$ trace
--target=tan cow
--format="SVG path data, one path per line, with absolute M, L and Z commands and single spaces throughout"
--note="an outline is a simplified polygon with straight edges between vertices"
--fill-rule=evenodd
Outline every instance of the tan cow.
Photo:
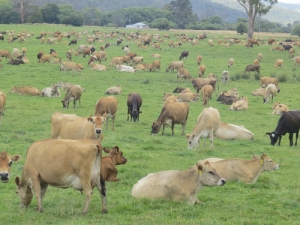
M 94 115 L 100 114 L 101 116 L 106 115 L 106 129 L 108 129 L 108 118 L 112 118 L 112 130 L 114 130 L 114 128 L 115 118 L 118 106 L 118 99 L 113 96 L 109 96 L 107 97 L 103 97 L 98 100 L 96 104 L 95 111 Z
M 2 117 L 4 114 L 4 109 L 6 102 L 6 95 L 5 93 L 0 91 L 0 125 L 1 123 Z
M 105 92 L 105 94 L 118 95 L 122 93 L 122 89 L 120 85 L 116 85 L 118 86 L 109 87 Z
M 165 105 L 166 104 L 173 102 L 178 102 L 178 100 L 176 96 L 174 95 L 170 95 L 163 100 Z
M 204 148 L 205 146 L 206 138 L 210 137 L 211 148 L 215 147 L 214 146 L 213 143 L 214 135 L 219 126 L 220 120 L 220 115 L 218 110 L 214 108 L 211 107 L 203 109 L 197 120 L 197 124 L 196 125 L 190 134 L 187 134 L 188 148 L 189 149 L 198 148 L 199 142 L 200 142 L 200 138 L 203 137 L 204 139 Z
M 80 74 L 83 69 L 83 66 L 80 64 L 78 64 L 74 62 L 66 61 L 68 62 L 61 62 L 60 66 L 60 70 L 63 71 L 65 72 L 63 73 L 67 73 L 64 71 L 69 70 L 71 70 L 73 75 L 74 71 L 76 71 Z
M 71 139 L 75 140 L 82 139 L 97 139 L 101 142 L 103 138 L 102 126 L 106 118 L 99 115 L 92 116 L 86 117 L 81 117 L 74 114 L 65 114 L 58 112 L 52 113 L 51 122 L 51 137 L 54 139 L 60 138 L 63 139 Z
M 174 128 L 175 124 L 181 124 L 182 126 L 182 134 L 183 136 L 185 130 L 188 117 L 189 111 L 190 106 L 187 103 L 183 102 L 170 102 L 172 103 L 165 104 L 162 109 L 160 115 L 155 123 L 154 121 L 151 128 L 151 133 L 149 134 L 156 134 L 160 131 L 161 127 L 162 126 L 163 126 L 162 135 L 164 135 L 164 133 L 166 125 L 170 125 L 171 123 L 172 135 L 174 135 Z
M 273 103 L 273 98 L 277 93 L 277 89 L 275 85 L 273 84 L 268 84 L 267 88 L 266 89 L 266 93 L 263 99 L 264 103 L 268 103 L 270 97 L 271 99 L 272 97 L 272 101 Z
M 121 179 L 117 178 L 118 171 L 117 170 L 116 165 L 126 164 L 127 160 L 123 155 L 123 152 L 118 148 L 120 147 L 116 146 L 111 149 L 105 148 L 103 148 L 104 151 L 110 155 L 108 156 L 104 156 L 102 159 L 102 169 L 101 174 L 103 178 L 103 180 L 108 181 L 113 181 L 115 182 L 120 180 Z
M 253 96 L 260 96 L 264 97 L 266 93 L 266 88 L 261 88 L 254 90 L 252 93 Z
M 212 99 L 213 89 L 213 87 L 211 85 L 207 84 L 203 86 L 201 90 L 203 104 L 205 107 L 208 103 L 208 100 L 211 99 Z
M 225 184 L 226 180 L 218 175 L 208 162 L 204 163 L 198 163 L 194 166 L 188 169 L 183 171 L 175 170 L 164 171 L 152 174 L 149 174 L 145 177 L 139 180 L 133 187 L 131 191 L 131 195 L 135 198 L 162 199 L 170 199 L 176 201 L 182 201 L 186 202 L 190 204 L 203 204 L 197 197 L 199 191 L 205 186 L 211 187 L 214 186 L 221 186 Z
M 14 86 L 9 92 L 12 93 L 18 93 L 19 95 L 28 94 L 34 96 L 40 96 L 42 92 L 38 89 L 34 87 L 29 86 L 25 86 L 19 87 Z
M 268 86 L 268 84 L 274 84 L 276 87 L 278 91 L 279 94 L 280 90 L 278 83 L 278 79 L 277 78 L 269 77 L 261 77 L 260 80 L 260 87 L 264 88 Z
M 241 139 L 252 140 L 254 139 L 254 135 L 251 131 L 247 130 L 244 126 L 240 126 L 220 121 L 219 126 L 215 133 L 215 137 L 225 140 L 232 140 Z
M 65 99 L 61 101 L 63 105 L 63 108 L 68 108 L 69 104 L 69 102 L 73 100 L 74 109 L 76 106 L 76 102 L 78 99 L 79 103 L 80 106 L 80 100 L 82 93 L 82 89 L 78 86 L 74 85 L 70 87 L 67 92 L 64 98 Z
M 274 67 L 275 69 L 279 67 L 283 67 L 283 60 L 281 59 L 276 59 L 274 65 Z
M 198 93 L 186 92 L 181 93 L 183 92 L 181 92 L 178 96 L 177 98 L 178 102 L 197 102 L 199 98 L 199 94 Z
M 233 103 L 232 104 L 229 109 L 230 110 L 236 111 L 247 110 L 249 105 L 248 100 L 248 98 L 246 97 L 241 96 L 243 97 L 240 100 Z
M 0 178 L 3 183 L 7 183 L 8 182 L 10 177 L 11 167 L 13 162 L 18 162 L 21 158 L 22 157 L 18 154 L 12 155 L 14 156 L 9 155 L 6 151 L 2 151 L 1 153 L 0 151 Z
M 276 102 L 276 104 L 275 102 L 272 108 L 273 110 L 272 114 L 275 115 L 281 115 L 286 112 L 290 110 L 289 109 L 287 105 L 279 103 L 280 102 Z
M 209 84 L 212 86 L 214 91 L 216 91 L 216 85 L 217 79 L 215 78 L 194 78 L 196 79 L 191 79 L 191 82 L 194 88 L 197 92 L 198 94 L 199 92 L 204 85 Z
M 262 172 L 267 171 L 275 170 L 279 169 L 279 164 L 276 163 L 270 158 L 265 154 L 263 154 L 259 157 L 253 154 L 253 160 L 233 159 L 223 159 L 210 161 L 210 159 L 199 160 L 198 163 L 202 163 L 208 161 L 209 161 L 211 167 L 215 169 L 218 174 L 226 179 L 226 181 L 241 181 L 246 183 L 251 184 L 255 183 L 259 176 Z
M 185 80 L 190 80 L 192 77 L 187 69 L 183 68 L 178 68 L 177 71 L 177 83 L 179 79 L 179 78 L 183 78 L 185 82 Z
M 26 155 L 26 159 L 21 178 L 16 176 L 15 182 L 17 186 L 17 192 L 20 198 L 20 207 L 28 207 L 32 201 L 33 195 L 32 191 L 34 190 L 37 200 L 37 212 L 43 212 L 42 201 L 48 186 L 48 185 L 60 188 L 65 188 L 72 187 L 75 189 L 85 193 L 85 204 L 82 213 L 86 215 L 92 195 L 92 190 L 96 185 L 102 199 L 102 213 L 107 213 L 106 199 L 105 182 L 101 176 L 101 170 L 102 148 L 101 144 L 95 140 L 73 140 L 59 139 L 57 140 L 49 139 L 34 142 L 29 148 Z
M 80 87 L 80 88 L 82 91 L 83 92 L 86 90 L 79 85 L 74 84 L 67 82 L 58 82 L 57 86 L 62 88 L 63 91 L 68 91 L 69 88 L 74 85 Z

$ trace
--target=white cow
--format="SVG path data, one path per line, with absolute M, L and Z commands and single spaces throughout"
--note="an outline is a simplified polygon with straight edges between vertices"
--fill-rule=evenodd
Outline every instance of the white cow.
M 129 72 L 134 73 L 135 71 L 135 69 L 133 67 L 124 65 L 118 65 L 116 66 L 118 70 L 118 71 L 123 72 Z

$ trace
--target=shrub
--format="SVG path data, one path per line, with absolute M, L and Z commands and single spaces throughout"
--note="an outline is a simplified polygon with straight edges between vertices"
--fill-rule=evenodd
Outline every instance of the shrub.
M 281 82 L 286 82 L 288 78 L 287 75 L 283 74 L 278 76 L 278 81 Z

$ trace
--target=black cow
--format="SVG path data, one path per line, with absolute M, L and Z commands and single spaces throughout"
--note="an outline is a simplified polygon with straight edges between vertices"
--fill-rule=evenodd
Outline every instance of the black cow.
M 6 63 L 8 64 L 15 65 L 26 64 L 21 60 L 17 59 L 13 59 L 8 62 Z
M 233 103 L 238 101 L 238 98 L 234 96 L 230 96 L 229 94 L 229 96 L 224 94 L 225 93 L 221 93 L 218 98 L 217 101 L 222 101 L 220 102 L 226 105 L 231 105 Z
M 0 40 L 4 40 L 4 36 L 0 36 Z
M 128 113 L 127 122 L 129 119 L 129 114 L 131 117 L 130 122 L 133 118 L 133 120 L 135 123 L 137 119 L 139 122 L 139 114 L 143 112 L 140 111 L 140 108 L 142 104 L 142 99 L 140 95 L 140 94 L 133 92 L 128 95 L 127 105 L 128 107 Z
M 179 58 L 180 60 L 189 56 L 189 52 L 187 51 L 182 51 L 180 57 Z
M 173 93 L 180 93 L 185 89 L 187 88 L 177 87 L 173 90 Z
M 288 111 L 283 114 L 282 115 L 278 121 L 277 127 L 276 127 L 275 131 L 271 132 L 267 132 L 266 134 L 270 136 L 271 141 L 271 145 L 275 145 L 278 139 L 279 139 L 278 144 L 279 147 L 280 145 L 282 135 L 286 135 L 284 134 L 289 133 L 289 136 L 290 146 L 293 146 L 293 133 L 297 133 L 296 134 L 295 146 L 297 146 L 297 141 L 299 132 L 300 124 L 300 112 L 298 111 Z
M 69 46 L 72 44 L 75 45 L 77 44 L 77 40 L 75 39 L 74 39 L 70 41 Z
M 251 71 L 258 71 L 256 72 L 260 73 L 260 65 L 253 65 L 249 64 L 251 65 L 247 65 L 245 69 L 245 72 L 249 72 L 249 75 Z
M 52 52 L 56 53 L 56 50 L 55 50 L 51 48 L 50 51 L 49 55 L 50 54 L 54 53 Z

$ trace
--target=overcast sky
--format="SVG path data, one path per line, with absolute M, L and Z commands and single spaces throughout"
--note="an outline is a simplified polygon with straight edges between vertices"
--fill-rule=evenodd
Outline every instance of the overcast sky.
M 278 0 L 278 2 L 285 3 L 289 3 L 300 4 L 300 0 Z

